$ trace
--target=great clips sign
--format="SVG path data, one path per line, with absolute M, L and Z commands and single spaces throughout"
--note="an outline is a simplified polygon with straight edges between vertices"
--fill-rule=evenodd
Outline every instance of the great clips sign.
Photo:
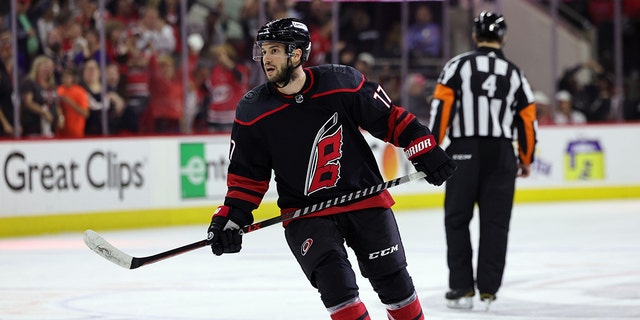
M 0 216 L 32 213 L 37 214 L 57 212 L 82 212 L 137 207 L 147 204 L 150 199 L 149 182 L 149 149 L 148 144 L 133 141 L 111 140 L 107 139 L 101 140 L 68 141 L 64 142 L 52 141 L 29 142 L 0 144 L 0 168 L 2 175 L 0 182 Z

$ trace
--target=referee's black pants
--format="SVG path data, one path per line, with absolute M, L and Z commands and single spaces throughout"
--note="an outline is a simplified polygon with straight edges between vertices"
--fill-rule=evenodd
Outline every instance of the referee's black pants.
M 453 140 L 446 152 L 458 163 L 457 172 L 447 181 L 445 192 L 445 225 L 447 245 L 447 256 L 449 271 L 449 284 L 451 289 L 466 289 L 474 288 L 474 276 L 472 258 L 473 254 L 469 228 L 469 224 L 473 216 L 474 207 L 477 203 L 479 210 L 479 242 L 476 280 L 475 283 L 480 293 L 495 294 L 501 285 L 505 264 L 510 218 L 513 202 L 517 164 L 512 141 L 505 139 L 483 138 L 462 138 Z

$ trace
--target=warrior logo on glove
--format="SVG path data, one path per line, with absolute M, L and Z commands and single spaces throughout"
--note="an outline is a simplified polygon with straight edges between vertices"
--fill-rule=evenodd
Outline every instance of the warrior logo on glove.
M 436 144 L 434 136 L 430 134 L 418 138 L 412 141 L 411 144 L 404 149 L 405 154 L 417 170 L 426 173 L 425 180 L 431 184 L 438 186 L 443 184 L 454 172 L 457 168 L 457 164 L 449 157 L 449 155 Z
M 435 140 L 433 135 L 429 135 L 413 143 L 408 147 L 404 151 L 408 159 L 411 160 L 416 156 L 428 152 L 436 146 Z

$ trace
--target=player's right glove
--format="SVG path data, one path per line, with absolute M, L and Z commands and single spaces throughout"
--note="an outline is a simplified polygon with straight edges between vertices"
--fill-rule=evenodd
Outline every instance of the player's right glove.
M 208 230 L 207 238 L 214 254 L 219 256 L 225 253 L 236 253 L 240 251 L 242 246 L 242 235 L 239 231 L 242 227 L 253 223 L 253 216 L 239 209 L 228 206 L 219 206 L 215 212 Z
M 457 167 L 456 163 L 452 160 L 446 152 L 436 144 L 435 139 L 433 135 L 426 135 L 418 138 L 412 141 L 410 145 L 404 149 L 405 154 L 417 170 L 426 173 L 425 180 L 434 185 L 439 186 L 443 184 L 448 178 L 452 176 Z

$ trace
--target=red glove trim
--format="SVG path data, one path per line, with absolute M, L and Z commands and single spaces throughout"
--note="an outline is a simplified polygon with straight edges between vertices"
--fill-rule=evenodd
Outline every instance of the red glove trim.
M 411 142 L 409 146 L 404 149 L 404 151 L 408 159 L 411 160 L 418 156 L 426 153 L 432 150 L 437 144 L 433 135 L 428 135 L 419 138 Z
M 228 214 L 230 210 L 230 206 L 226 206 L 222 205 L 224 206 L 219 206 L 215 211 L 213 217 L 212 215 L 212 219 L 217 216 L 228 217 Z

